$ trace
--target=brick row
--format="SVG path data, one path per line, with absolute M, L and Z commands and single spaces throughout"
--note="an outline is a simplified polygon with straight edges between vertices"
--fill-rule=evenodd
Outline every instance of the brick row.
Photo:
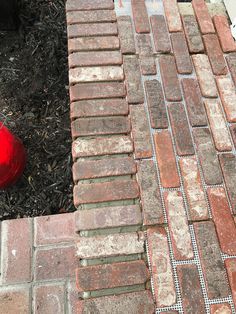
M 120 52 L 118 51 L 90 51 L 88 52 L 77 52 L 70 54 L 69 54 L 68 58 L 69 66 L 70 68 L 86 66 L 91 66 L 112 65 L 121 65 L 122 63 L 122 56 Z
M 185 37 L 183 33 L 181 32 L 177 32 L 179 33 L 175 33 L 171 34 L 171 40 L 177 68 L 179 74 L 188 74 L 192 73 L 193 68 L 192 65 Z
M 148 15 L 146 6 L 144 0 L 131 0 L 131 4 L 132 8 L 133 16 L 135 27 L 137 33 L 148 33 L 150 32 L 150 28 Z
M 163 3 L 165 13 L 168 25 L 169 31 L 170 32 L 178 32 L 182 30 L 182 25 L 178 9 L 178 5 L 176 0 L 164 0 Z
M 135 54 L 136 50 L 132 24 L 131 17 L 129 16 L 119 16 L 117 20 L 118 28 L 119 35 L 120 41 L 121 50 L 122 54 L 129 54 L 127 53 Z
M 71 11 L 67 12 L 66 16 L 67 20 L 67 25 L 74 24 L 89 23 L 116 22 L 116 15 L 114 11 L 112 10 L 92 10 L 88 11 Z
M 200 53 L 204 51 L 204 47 L 200 31 L 199 32 L 198 24 L 194 15 L 182 15 L 183 28 L 184 28 L 186 38 L 190 54 L 191 53 Z
M 117 35 L 117 24 L 115 23 L 91 23 L 87 24 L 76 24 L 68 25 L 67 28 L 67 32 L 68 38 L 84 37 L 97 36 L 102 36 Z
M 236 51 L 236 45 L 231 33 L 230 27 L 228 23 L 227 17 L 223 15 L 215 15 L 213 18 L 213 20 L 218 36 L 222 49 L 225 52 L 229 52 Z
M 136 35 L 137 48 L 139 55 L 140 65 L 142 74 L 145 75 L 155 75 L 156 73 L 156 69 L 155 60 L 153 56 L 153 51 L 151 42 L 151 38 L 149 34 L 140 34 Z
M 118 37 L 114 36 L 102 36 L 98 37 L 84 37 L 74 38 L 68 39 L 68 49 L 69 53 L 75 52 L 78 51 L 92 51 L 111 50 L 115 50 L 119 49 L 120 45 L 120 43 Z
M 112 9 L 110 10 L 114 9 L 114 2 L 111 0 L 86 0 L 86 2 L 83 0 L 68 0 L 66 3 L 66 11 L 82 11 L 93 10 Z
M 204 0 L 193 0 L 192 3 L 193 8 L 202 34 L 214 33 L 215 31 L 214 26 L 212 22 L 210 14 L 209 14 L 207 6 Z
M 165 20 L 165 17 L 162 15 L 152 15 L 150 19 L 152 28 L 153 40 L 154 40 L 155 50 L 156 52 L 165 53 L 169 53 L 171 50 L 171 46 L 169 36 L 169 34 Z

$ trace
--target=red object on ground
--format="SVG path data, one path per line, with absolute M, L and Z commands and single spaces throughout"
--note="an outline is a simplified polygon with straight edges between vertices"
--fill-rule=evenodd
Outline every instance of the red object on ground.
M 14 136 L 1 121 L 0 123 L 0 189 L 4 189 L 15 183 L 19 178 L 21 176 L 26 164 L 26 152 L 21 140 Z

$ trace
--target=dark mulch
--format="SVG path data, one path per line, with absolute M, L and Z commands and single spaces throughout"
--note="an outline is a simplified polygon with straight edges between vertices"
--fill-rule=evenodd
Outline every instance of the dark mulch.
M 17 32 L 0 32 L 0 111 L 8 117 L 8 125 L 23 141 L 28 153 L 28 162 L 23 176 L 15 186 L 5 191 L 0 191 L 0 220 L 4 219 L 51 214 L 73 210 L 72 197 L 70 125 L 69 124 L 69 108 L 67 72 L 67 47 L 64 4 L 64 0 L 20 0 L 20 18 L 21 26 Z

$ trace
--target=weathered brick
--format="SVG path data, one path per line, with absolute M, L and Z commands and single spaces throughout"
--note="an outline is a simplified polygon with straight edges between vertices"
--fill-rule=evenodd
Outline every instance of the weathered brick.
M 133 53 L 134 55 L 136 51 L 135 44 L 134 36 L 133 32 L 132 21 L 130 16 L 119 16 L 117 19 L 118 29 L 120 41 L 121 50 L 122 54 Z
M 84 101 L 72 102 L 70 106 L 70 118 L 72 119 L 84 117 L 92 117 L 107 116 L 128 115 L 128 104 L 126 100 L 124 99 L 117 99 L 113 98 L 115 99 L 106 99 L 88 100 Z
M 211 65 L 214 74 L 217 75 L 224 75 L 228 73 L 227 66 L 221 49 L 219 41 L 217 35 L 213 34 L 208 34 L 203 36 L 203 39 L 206 50 L 206 52 L 208 55 Z
M 199 32 L 198 24 L 194 15 L 182 15 L 183 28 L 184 28 L 186 38 L 190 54 L 191 53 L 200 53 L 204 51 L 204 47 L 200 31 Z
M 231 290 L 232 292 L 232 296 L 234 304 L 235 307 L 236 305 L 236 258 L 232 258 L 234 259 L 226 259 L 225 262 L 225 266 L 226 268 L 229 281 Z
M 182 193 L 178 191 L 169 191 L 164 193 L 164 197 L 167 214 L 168 222 L 174 255 L 176 260 L 182 260 L 191 259 L 195 257 L 193 252 L 191 238 L 189 230 L 188 223 L 183 200 Z
M 143 105 L 133 105 L 131 106 L 130 107 L 130 115 L 132 127 L 132 132 L 134 143 L 135 158 L 137 159 L 144 158 L 152 157 L 153 153 L 152 151 L 151 136 L 148 123 L 147 116 L 145 109 Z M 142 119 L 139 118 L 142 117 Z
M 86 159 L 80 159 L 76 161 L 73 165 L 73 177 L 74 181 L 77 181 L 83 179 L 102 178 L 100 177 L 116 176 L 132 174 L 136 174 L 136 165 L 132 157 L 119 157 L 115 158 L 97 159 L 96 160 Z
M 209 61 L 208 57 L 206 55 L 202 54 L 198 54 L 196 55 L 192 55 L 192 57 L 197 76 L 202 94 L 205 97 L 217 97 L 217 91 L 216 84 L 214 78 Z
M 115 11 L 111 10 L 95 10 L 93 11 L 71 11 L 67 12 L 66 16 L 68 25 L 72 24 L 87 23 L 106 22 L 115 22 L 116 20 L 116 16 Z
M 74 242 L 75 232 L 74 213 L 67 213 L 63 214 L 47 216 L 38 217 L 34 218 L 35 246 L 58 243 L 69 242 Z
M 230 53 L 230 54 L 226 56 L 226 61 L 227 59 L 228 66 L 230 70 L 233 81 L 236 86 L 236 52 L 232 53 Z
M 77 263 L 75 255 L 75 247 L 76 246 L 72 245 L 67 247 L 55 247 L 44 249 L 37 249 L 35 253 L 35 280 L 39 280 L 62 279 L 73 278 L 75 269 Z
M 205 313 L 204 299 L 203 296 L 200 283 L 198 271 L 196 265 L 192 265 L 188 264 L 190 265 L 178 265 L 177 268 L 177 272 L 180 284 L 180 288 L 182 300 L 183 308 L 184 312 L 189 313 Z
M 164 130 L 162 131 L 154 134 L 154 138 L 156 153 L 156 155 L 158 166 L 160 173 L 160 179 L 163 187 L 166 188 L 170 188 L 179 187 L 180 185 L 180 181 L 177 169 L 175 156 L 174 153 L 171 137 L 168 130 Z
M 140 60 L 140 64 L 141 70 L 142 75 L 155 75 L 157 73 L 156 68 L 155 60 L 153 56 L 141 56 L 139 60 Z
M 182 25 L 178 9 L 178 5 L 176 0 L 166 0 L 162 2 L 164 3 L 163 4 L 167 21 L 169 30 L 171 32 L 177 32 L 182 30 Z
M 154 293 L 157 307 L 171 306 L 176 303 L 176 294 L 173 275 L 171 263 L 170 259 L 170 255 L 167 237 L 166 230 L 162 227 L 154 227 L 147 230 L 147 238 L 149 249 L 149 254 L 150 262 L 152 273 L 154 289 Z
M 182 98 L 180 86 L 178 79 L 176 66 L 175 61 L 173 56 L 167 55 L 169 56 L 162 56 L 159 58 L 159 62 L 162 80 L 163 82 L 164 90 L 166 98 L 169 101 L 180 101 Z
M 146 81 L 145 82 L 145 86 L 147 101 L 150 116 L 150 120 L 152 128 L 168 128 L 168 121 L 166 109 L 163 92 L 162 89 L 161 84 L 159 81 L 155 80 L 148 80 Z
M 181 171 L 183 178 L 184 187 L 187 198 L 189 209 L 189 217 L 191 221 L 205 220 L 209 218 L 209 216 L 207 208 L 207 204 L 204 193 L 203 188 L 200 177 L 200 173 L 198 169 L 197 162 L 195 157 L 191 157 L 189 158 L 182 158 L 180 161 L 180 165 Z
M 206 184 L 211 185 L 217 184 L 221 184 L 222 182 L 222 175 L 218 159 L 215 148 L 212 141 L 209 129 L 205 128 L 197 128 L 193 130 L 193 131 L 195 142 L 197 146 L 198 155 L 199 157 L 203 173 Z
M 0 314 L 7 314 L 5 313 L 11 314 L 15 314 L 17 313 L 22 314 L 26 314 L 30 313 L 30 305 L 31 301 L 30 299 L 29 288 L 17 287 L 19 288 L 12 288 L 8 287 L 7 289 L 5 288 L 0 289 L 0 303 L 1 305 L 0 310 Z
M 205 100 L 205 104 L 206 110 L 212 133 L 215 144 L 217 150 L 222 151 L 228 151 L 232 149 L 232 146 L 230 138 L 230 134 L 226 124 L 220 104 L 217 100 Z
M 188 74 L 192 73 L 193 68 L 188 50 L 188 48 L 184 34 L 181 32 L 177 32 L 179 33 L 175 33 L 171 34 L 171 40 L 174 54 L 176 62 L 178 72 L 181 74 Z
M 94 313 L 100 314 L 105 313 L 116 313 L 139 314 L 153 314 L 155 310 L 154 303 L 152 297 L 151 291 L 141 291 L 137 292 L 123 294 L 112 296 L 106 296 L 98 298 L 89 299 L 78 302 L 78 310 L 77 314 Z
M 66 9 L 67 11 L 88 10 L 93 10 L 110 9 L 114 9 L 114 4 L 113 0 L 85 0 L 87 1 L 81 0 L 67 0 L 66 5 Z
M 77 314 L 77 308 L 78 298 L 78 294 L 75 282 L 73 281 L 69 281 L 67 285 L 67 295 L 68 309 L 68 313 L 71 314 Z
M 93 237 L 79 237 L 77 243 L 77 256 L 82 259 L 86 259 L 106 257 L 113 256 L 136 254 L 144 252 L 144 243 L 145 239 L 143 233 L 123 233 L 119 234 L 115 234 L 105 235 Z
M 143 160 L 138 163 L 138 179 L 140 187 L 141 199 L 142 206 L 143 212 L 143 224 L 146 225 L 162 224 L 164 221 L 164 217 L 162 207 L 160 192 L 157 181 L 157 175 L 154 163 L 150 160 Z
M 125 206 L 121 206 L 107 207 L 84 210 L 79 210 L 75 212 L 76 230 L 79 231 L 88 230 L 101 229 L 113 227 L 120 227 L 125 226 L 138 225 L 142 223 L 142 217 L 140 207 L 137 205 L 129 205 Z
M 144 0 L 131 0 L 132 9 L 134 22 L 136 31 L 138 33 L 149 33 L 150 31 L 149 20 L 146 6 Z
M 105 289 L 119 287 L 124 286 L 128 286 L 140 284 L 144 284 L 149 278 L 149 273 L 144 261 L 138 260 L 136 261 L 107 264 L 83 267 L 79 267 L 76 271 L 76 275 L 77 287 L 79 291 L 89 291 Z
M 171 50 L 171 46 L 169 37 L 169 33 L 167 27 L 164 16 L 162 15 L 152 15 L 150 19 L 152 28 L 153 38 L 156 52 L 169 53 Z
M 121 65 L 122 63 L 122 56 L 120 52 L 121 51 L 90 51 L 88 52 L 76 52 L 71 54 L 70 53 L 68 57 L 69 67 L 71 68 L 79 66 L 90 66 L 111 65 Z
M 77 84 L 70 87 L 70 97 L 71 101 L 93 99 L 104 98 L 108 98 L 123 97 L 126 95 L 124 83 L 114 82 L 110 82 L 108 83 L 97 83 Z
M 229 303 L 220 303 L 218 304 L 212 304 L 210 307 L 211 314 L 232 314 L 231 307 Z
M 226 16 L 222 15 L 215 15 L 213 18 L 213 20 L 218 36 L 222 49 L 225 52 L 229 52 L 236 51 L 236 45 L 234 40 L 232 36 L 228 21 Z
M 181 81 L 182 83 L 183 91 L 189 118 L 191 126 L 202 126 L 207 125 L 207 119 L 206 117 L 204 105 L 202 100 L 201 93 L 199 88 L 198 81 L 195 79 L 189 78 L 185 78 Z
M 2 269 L 1 278 L 3 283 L 8 284 L 17 283 L 30 282 L 32 277 L 31 272 L 32 245 L 31 232 L 32 234 L 32 220 L 28 218 L 24 219 L 7 220 L 2 222 Z
M 116 154 L 129 153 L 133 152 L 133 144 L 129 136 L 113 136 L 111 137 L 98 137 L 89 139 L 83 138 L 79 138 L 72 143 L 72 152 L 73 158 L 90 156 L 109 155 Z
M 35 285 L 33 294 L 34 302 L 34 312 L 35 314 L 56 313 L 61 314 L 65 313 L 65 308 L 64 295 L 65 293 L 63 284 L 57 284 L 55 285 L 42 285 L 36 286 Z
M 128 117 L 124 117 L 120 116 L 122 117 L 107 117 L 85 118 L 80 118 L 73 121 L 72 120 L 71 127 L 72 137 L 75 138 L 79 136 L 99 135 L 112 134 L 116 134 L 129 133 L 130 131 L 130 121 Z
M 216 80 L 218 88 L 222 103 L 223 104 L 227 119 L 230 122 L 236 122 L 236 108 L 235 104 L 236 100 L 236 93 L 235 88 L 231 79 L 226 77 L 217 77 Z
M 128 103 L 143 103 L 144 101 L 144 93 L 142 84 L 141 80 L 141 76 L 138 57 L 136 56 L 124 56 L 124 71 L 126 80 L 127 94 Z
M 209 299 L 216 298 L 223 298 L 229 296 L 229 290 L 225 271 L 223 262 L 220 254 L 220 250 L 218 240 L 213 222 L 209 221 L 194 223 L 194 227 L 200 259 Z
M 207 193 L 211 208 L 214 224 L 215 222 L 216 229 L 218 236 L 220 245 L 222 252 L 223 252 L 229 255 L 236 255 L 236 227 L 231 213 L 226 194 L 224 188 L 219 187 L 217 188 L 208 188 Z
M 175 103 L 168 106 L 168 110 L 170 115 L 170 120 L 174 137 L 176 146 L 177 154 L 181 156 L 194 154 L 194 149 L 188 124 L 187 118 L 183 104 L 179 103 Z
M 83 37 L 96 36 L 117 35 L 117 24 L 115 23 L 90 23 L 88 24 L 75 24 L 69 25 L 67 26 L 67 30 L 68 38 Z
M 138 34 L 137 36 L 136 34 L 137 46 L 139 56 L 141 71 L 143 75 L 155 75 L 156 73 L 156 69 L 155 60 L 153 56 L 153 51 L 151 42 L 151 38 L 149 34 Z
M 69 53 L 75 52 L 78 51 L 105 50 L 114 50 L 119 49 L 120 45 L 120 43 L 118 37 L 114 36 L 100 36 L 98 37 L 86 37 L 74 38 L 68 39 L 68 49 Z
M 234 144 L 235 148 L 236 146 L 236 124 L 232 124 L 230 127 L 232 137 Z
M 136 181 L 132 180 L 125 180 L 123 181 L 116 181 L 97 183 L 93 183 L 89 184 L 85 183 L 78 183 L 74 188 L 74 202 L 75 206 L 82 204 L 102 202 L 113 201 L 118 200 L 133 199 L 139 197 L 139 189 Z
M 235 188 L 236 184 L 236 159 L 234 155 L 232 154 L 222 154 L 220 157 L 220 162 L 223 174 L 226 187 L 229 197 L 230 201 L 234 214 L 236 214 L 236 192 Z
M 212 22 L 210 14 L 209 14 L 207 6 L 204 0 L 193 0 L 192 3 L 193 8 L 201 31 L 204 34 L 210 33 L 214 33 L 215 31 L 214 26 Z

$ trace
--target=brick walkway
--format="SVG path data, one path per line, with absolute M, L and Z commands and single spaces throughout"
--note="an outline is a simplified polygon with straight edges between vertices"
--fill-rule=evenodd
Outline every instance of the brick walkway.
M 236 45 L 231 36 L 227 19 L 224 14 L 211 17 L 203 0 L 194 0 L 187 13 L 179 10 L 175 0 L 114 0 L 67 0 L 66 6 L 68 27 L 69 77 L 70 84 L 72 145 L 75 213 L 29 219 L 5 221 L 1 225 L 1 263 L 0 314 L 48 313 L 91 314 L 149 314 L 158 313 L 225 314 L 236 313 L 236 91 Z

